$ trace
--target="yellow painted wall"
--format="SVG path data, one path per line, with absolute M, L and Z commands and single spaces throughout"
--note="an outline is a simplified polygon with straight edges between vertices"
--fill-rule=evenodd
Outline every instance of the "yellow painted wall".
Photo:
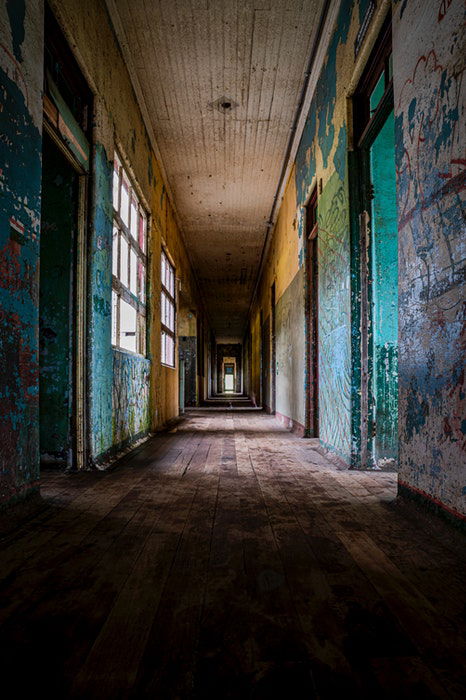
M 263 318 L 265 322 L 270 314 L 271 304 L 271 286 L 275 282 L 276 303 L 289 286 L 298 271 L 298 240 L 296 214 L 296 196 L 295 175 L 293 167 L 290 175 L 276 222 L 273 230 L 272 237 L 266 261 L 256 297 L 252 308 L 251 319 L 252 358 L 251 367 L 251 394 L 255 396 L 258 402 L 262 400 L 260 396 L 261 339 L 260 320 L 260 312 L 263 311 Z

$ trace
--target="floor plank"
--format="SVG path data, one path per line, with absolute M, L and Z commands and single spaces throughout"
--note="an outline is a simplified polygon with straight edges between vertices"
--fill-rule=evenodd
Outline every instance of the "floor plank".
M 462 536 L 443 523 L 396 501 L 396 477 L 393 473 L 343 472 L 316 450 L 315 442 L 299 439 L 280 427 L 270 415 L 212 404 L 207 410 L 191 411 L 177 429 L 151 439 L 107 472 L 66 475 L 49 469 L 43 473 L 42 501 L 13 525 L 0 521 L 0 637 L 3 683 L 13 682 L 16 694 L 47 692 L 48 698 L 174 698 L 333 698 L 343 695 L 358 698 L 463 698 L 466 692 L 463 664 L 466 651 L 464 613 L 465 550 Z

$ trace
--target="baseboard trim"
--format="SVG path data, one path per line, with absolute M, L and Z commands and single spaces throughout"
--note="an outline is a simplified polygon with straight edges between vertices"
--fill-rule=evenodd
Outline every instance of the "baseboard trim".
M 398 484 L 398 497 L 416 502 L 426 508 L 440 516 L 455 526 L 466 532 L 466 515 L 459 512 L 443 503 L 438 499 L 432 496 L 421 489 L 413 486 L 404 481 L 399 479 Z

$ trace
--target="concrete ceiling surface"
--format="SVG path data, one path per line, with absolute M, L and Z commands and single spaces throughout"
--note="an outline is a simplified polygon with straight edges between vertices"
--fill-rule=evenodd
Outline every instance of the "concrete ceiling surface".
M 114 23 L 124 53 L 130 56 L 129 69 L 138 84 L 164 166 L 194 267 L 215 333 L 224 338 L 242 338 L 258 270 L 269 218 L 301 94 L 323 4 L 320 0 L 112 0 L 108 7 L 119 15 Z

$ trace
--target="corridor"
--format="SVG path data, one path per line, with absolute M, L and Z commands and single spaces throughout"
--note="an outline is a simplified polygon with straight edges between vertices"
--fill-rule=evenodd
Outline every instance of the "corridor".
M 172 430 L 154 437 L 107 472 L 68 475 L 50 469 L 43 474 L 42 504 L 9 535 L 4 533 L 0 563 L 2 575 L 1 608 L 2 685 L 12 680 L 16 698 L 28 692 L 53 698 L 161 698 L 269 699 L 287 697 L 297 700 L 315 698 L 464 698 L 464 619 L 462 606 L 466 556 L 460 535 L 438 520 L 396 501 L 396 474 L 340 471 L 318 451 L 316 441 L 303 442 L 261 412 L 240 409 L 193 410 Z
M 61 700 L 297 700 L 465 698 L 466 356 L 466 156 L 466 39 L 463 0 L 3 0 L 0 5 L 0 694 L 6 700 L 46 697 Z

